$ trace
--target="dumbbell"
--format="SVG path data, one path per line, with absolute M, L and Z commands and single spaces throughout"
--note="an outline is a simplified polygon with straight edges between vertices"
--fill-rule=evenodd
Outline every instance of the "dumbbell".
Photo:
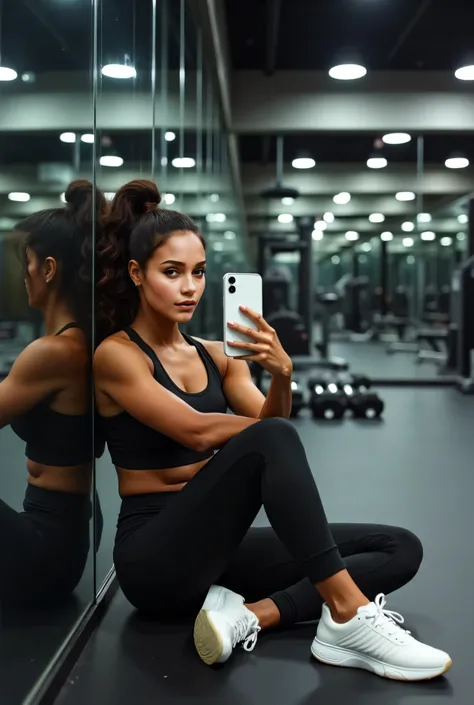
M 327 420 L 340 420 L 344 415 L 346 408 L 345 394 L 338 388 L 337 384 L 328 377 L 313 378 L 308 381 L 308 388 L 310 392 L 309 406 L 311 410 L 313 418 Z
M 340 390 L 345 396 L 347 408 L 352 411 L 354 418 L 371 420 L 379 418 L 382 414 L 384 409 L 384 401 L 375 393 L 360 391 L 349 384 L 344 384 Z
M 301 410 L 305 405 L 303 391 L 298 381 L 293 379 L 291 383 L 292 395 L 292 407 L 290 415 L 291 418 L 296 418 Z
M 343 373 L 338 375 L 337 381 L 340 386 L 349 385 L 356 390 L 361 391 L 361 392 L 366 391 L 372 387 L 372 382 L 370 378 L 365 375 L 361 374 L 355 374 Z

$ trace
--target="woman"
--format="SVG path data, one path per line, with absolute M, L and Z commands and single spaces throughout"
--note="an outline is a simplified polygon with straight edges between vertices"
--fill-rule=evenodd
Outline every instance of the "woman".
M 46 335 L 30 343 L 17 358 L 5 380 L 0 385 L 0 428 L 10 424 L 13 430 L 26 444 L 28 480 L 23 512 L 18 513 L 0 499 L 0 551 L 3 559 L 0 579 L 0 599 L 1 603 L 21 606 L 50 603 L 54 604 L 70 595 L 82 577 L 89 549 L 90 496 L 92 472 L 91 355 L 91 255 L 93 215 L 93 188 L 89 181 L 71 182 L 65 194 L 66 206 L 34 213 L 17 225 L 25 268 L 25 282 L 30 306 L 42 312 Z M 102 215 L 106 202 L 104 196 L 96 192 L 96 211 Z
M 159 208 L 160 195 L 153 181 L 132 181 L 117 191 L 98 251 L 100 274 L 97 297 L 103 334 L 109 334 L 96 350 L 94 361 L 96 400 L 113 462 L 117 468 L 121 504 L 114 554 L 118 580 L 126 597 L 136 608 L 159 614 L 198 611 L 194 632 L 197 651 L 206 664 L 226 661 L 237 642 L 252 650 L 259 630 L 321 617 L 311 653 L 322 662 L 368 669 L 387 677 L 411 680 L 431 678 L 446 671 L 452 663 L 447 654 L 420 643 L 398 626 L 401 616 L 385 610 L 384 594 L 402 587 L 417 573 L 423 555 L 420 541 L 402 528 L 371 525 L 328 525 L 321 500 L 300 439 L 290 421 L 292 364 L 269 325 L 249 310 L 247 314 L 259 327 L 247 345 L 248 359 L 256 361 L 273 376 L 266 399 L 253 385 L 246 361 L 226 358 L 221 343 L 191 338 L 180 331 L 180 325 L 190 320 L 205 288 L 205 246 L 202 236 L 189 216 Z M 272 528 L 251 528 L 260 507 L 264 506 Z

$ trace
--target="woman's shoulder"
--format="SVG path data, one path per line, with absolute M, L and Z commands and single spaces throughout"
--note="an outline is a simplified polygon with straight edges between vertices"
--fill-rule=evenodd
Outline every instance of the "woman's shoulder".
M 206 340 L 192 335 L 192 338 L 202 344 L 211 356 L 219 371 L 222 377 L 226 375 L 228 359 L 224 351 L 224 346 L 222 341 Z

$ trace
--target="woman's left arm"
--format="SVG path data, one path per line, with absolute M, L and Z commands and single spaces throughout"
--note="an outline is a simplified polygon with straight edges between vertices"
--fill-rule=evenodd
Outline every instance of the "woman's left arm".
M 227 367 L 223 387 L 230 408 L 237 414 L 257 418 L 282 417 L 286 418 L 290 416 L 292 400 L 292 391 L 291 386 L 293 365 L 290 358 L 282 347 L 275 330 L 266 322 L 262 316 L 249 309 L 242 308 L 243 313 L 257 325 L 257 330 L 237 324 L 229 324 L 230 328 L 245 334 L 253 342 L 243 343 L 228 343 L 236 348 L 248 350 L 250 354 L 240 359 L 228 358 Z M 258 363 L 271 374 L 272 378 L 266 398 L 257 388 L 254 384 L 246 361 L 253 361 Z

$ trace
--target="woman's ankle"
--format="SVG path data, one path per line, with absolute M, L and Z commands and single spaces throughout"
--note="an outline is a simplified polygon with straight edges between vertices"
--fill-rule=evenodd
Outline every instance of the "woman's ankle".
M 280 613 L 273 599 L 267 598 L 254 603 L 245 603 L 245 607 L 255 614 L 257 616 L 261 630 L 275 627 L 279 624 L 281 617 Z

